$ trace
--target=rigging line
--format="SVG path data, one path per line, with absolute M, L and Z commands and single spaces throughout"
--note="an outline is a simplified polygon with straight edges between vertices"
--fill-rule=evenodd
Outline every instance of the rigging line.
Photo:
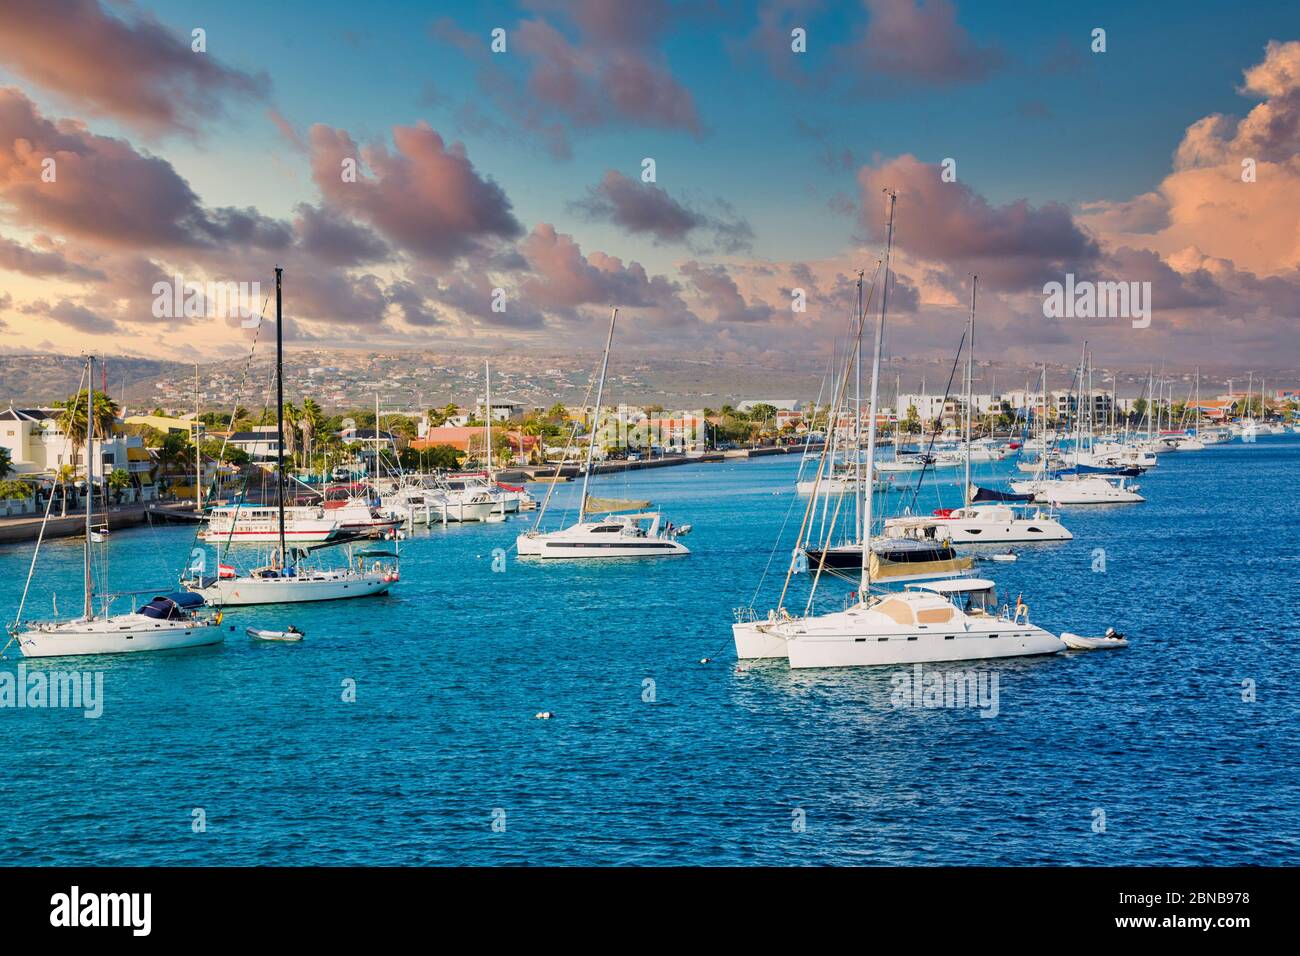
M 223 438 L 217 458 L 218 476 L 215 476 L 207 500 L 209 510 L 213 507 L 211 503 L 219 489 L 219 469 L 227 449 L 234 427 L 240 402 L 249 379 L 267 307 L 269 306 L 270 293 L 268 293 L 258 314 L 258 319 L 233 402 L 226 434 Z M 194 534 L 191 541 L 191 551 L 178 576 L 178 585 L 189 569 L 193 551 L 198 545 L 203 529 L 203 524 L 200 520 L 196 524 Z M 196 407 L 195 440 L 199 444 L 199 425 L 198 410 Z M 223 550 L 218 542 L 217 554 L 218 566 L 218 573 L 223 554 Z M 246 490 L 247 477 L 245 477 L 244 486 L 242 490 Z M 201 445 L 199 445 L 199 453 L 201 461 Z M 231 531 L 233 535 L 234 526 L 232 521 Z
M 796 544 L 777 605 L 778 611 L 782 608 L 794 571 L 798 553 L 809 527 L 809 522 L 817 500 L 817 493 L 828 456 L 825 449 L 819 461 L 807 507 L 804 514 Z M 845 366 L 839 389 L 832 404 L 835 412 L 835 420 L 837 425 L 839 409 L 843 406 L 853 366 L 853 359 L 861 345 L 863 323 L 859 322 L 854 348 Z M 866 309 L 870 309 L 870 300 L 875 288 L 880 266 L 879 260 L 868 295 Z
M 922 468 L 913 491 L 911 500 L 905 512 L 910 513 L 915 506 L 921 485 L 929 466 L 936 438 L 938 434 L 937 430 L 931 433 L 930 441 L 922 461 Z M 966 340 L 966 332 L 964 331 L 961 338 L 958 351 L 945 389 L 944 400 L 945 406 L 950 395 L 952 383 Z
M 54 496 L 52 493 L 47 500 L 46 511 L 41 524 L 29 569 L 15 619 L 9 630 L 11 635 L 10 639 L 0 651 L 0 659 L 16 638 L 17 630 L 21 623 L 26 602 L 52 507 Z M 85 381 L 89 370 L 87 366 L 78 382 L 78 388 L 72 409 L 69 412 L 69 419 L 75 418 L 75 410 L 80 399 L 81 383 Z M 71 439 L 69 430 L 65 429 L 65 440 L 64 451 L 70 454 Z M 66 486 L 63 490 L 66 502 Z M 89 409 L 89 397 L 87 403 Z

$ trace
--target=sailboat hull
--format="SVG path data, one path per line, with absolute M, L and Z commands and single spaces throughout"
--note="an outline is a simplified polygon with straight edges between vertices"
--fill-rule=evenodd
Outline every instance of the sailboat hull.
M 733 635 L 738 659 L 744 660 L 763 659 L 784 659 L 788 656 L 786 639 L 772 630 L 771 624 L 760 622 L 733 623 Z
M 363 597 L 386 593 L 397 579 L 390 572 L 340 577 L 326 574 L 319 577 L 283 578 L 245 578 L 223 579 L 192 589 L 203 596 L 208 603 L 217 606 L 239 606 L 286 603 L 299 603 Z
M 218 644 L 225 640 L 225 631 L 215 622 L 173 622 L 153 620 L 139 615 L 126 615 L 88 622 L 71 622 L 32 629 L 17 635 L 17 642 L 24 657 L 35 658 L 98 655 L 171 650 Z
M 881 634 L 874 630 L 830 636 L 816 635 L 795 635 L 785 642 L 791 669 L 856 666 L 875 666 L 991 659 L 1052 654 L 1065 650 L 1065 645 L 1055 636 L 1036 626 L 991 620 L 989 628 L 955 629 L 947 633 L 917 634 L 915 630 Z

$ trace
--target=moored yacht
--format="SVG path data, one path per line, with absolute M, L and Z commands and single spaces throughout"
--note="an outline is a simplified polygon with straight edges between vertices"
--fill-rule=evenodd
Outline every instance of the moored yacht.
M 1027 608 L 1020 602 L 1013 608 L 997 606 L 994 582 L 985 579 L 966 579 L 910 585 L 908 590 L 873 594 L 843 611 L 806 617 L 772 614 L 764 621 L 739 621 L 732 626 L 738 657 L 743 659 L 787 657 L 791 669 L 830 667 L 892 665 L 1053 654 L 1067 647 L 1059 638 L 1029 621 Z
M 534 528 L 516 537 L 518 557 L 564 558 L 639 558 L 690 554 L 677 538 L 689 532 L 690 525 L 675 526 L 670 522 L 664 522 L 661 513 L 645 510 L 649 502 L 622 501 L 617 499 L 602 500 L 589 498 L 588 490 L 594 452 L 599 430 L 599 416 L 618 310 L 613 308 L 600 371 L 576 523 L 560 530 L 545 532 L 539 530 L 550 499 L 549 491 Z M 588 520 L 588 513 L 607 513 L 605 518 Z M 638 512 L 630 514 L 615 514 L 624 511 Z
M 676 538 L 690 530 L 688 526 L 682 530 L 663 522 L 661 515 L 655 512 L 610 515 L 598 520 L 585 520 L 565 529 L 548 533 L 527 532 L 517 538 L 517 550 L 520 557 L 561 558 L 634 558 L 685 555 L 690 551 Z
M 207 615 L 202 597 L 181 592 L 158 595 L 132 613 L 110 614 L 111 596 L 103 594 L 101 611 L 95 612 L 95 570 L 105 564 L 94 560 L 93 546 L 96 542 L 92 522 L 95 494 L 95 415 L 87 414 L 86 494 L 85 499 L 85 540 L 83 550 L 84 611 L 79 618 L 33 622 L 22 620 L 29 589 L 24 588 L 14 623 L 9 628 L 11 641 L 17 643 L 23 656 L 34 658 L 161 651 L 222 643 L 225 633 L 221 627 L 220 615 Z M 53 498 L 47 504 L 27 581 L 32 581 Z M 94 360 L 91 356 L 87 364 L 87 410 L 95 407 Z M 98 543 L 105 544 L 102 534 Z

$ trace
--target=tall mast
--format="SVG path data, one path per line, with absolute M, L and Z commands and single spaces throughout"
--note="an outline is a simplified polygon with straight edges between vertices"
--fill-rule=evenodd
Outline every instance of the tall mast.
M 282 268 L 277 266 L 275 270 L 276 300 L 276 375 L 277 397 L 277 493 L 278 533 L 280 553 L 279 566 L 283 569 L 287 563 L 287 555 L 285 538 L 284 502 L 285 484 L 284 479 L 283 372 L 282 349 L 283 345 L 282 298 Z
M 593 457 L 595 443 L 597 436 L 598 423 L 608 362 L 618 309 L 612 307 L 611 318 L 601 368 L 592 423 L 591 435 L 589 443 L 579 508 L 578 519 L 579 525 L 584 520 L 588 486 Z
M 87 440 L 85 527 L 84 563 L 84 616 L 87 621 L 93 619 L 93 586 L 91 548 L 92 518 L 94 491 L 94 358 L 91 354 L 88 359 Z
M 868 425 L 867 461 L 866 465 L 867 481 L 874 483 L 874 471 L 876 442 L 875 411 L 877 406 L 879 374 L 883 339 L 883 332 L 886 316 L 894 216 L 897 192 L 886 188 L 888 200 L 887 239 L 884 261 L 880 318 L 876 332 L 871 383 L 870 407 L 872 412 Z M 870 488 L 865 496 L 862 545 L 862 563 L 860 596 L 865 602 L 870 582 L 870 543 L 874 489 Z
M 865 320 L 863 309 L 863 271 L 859 269 L 857 277 L 857 338 L 855 376 L 855 424 L 854 435 L 855 513 L 857 524 L 857 541 L 865 541 L 869 533 L 869 523 L 864 525 L 864 499 L 862 465 L 861 459 L 862 411 L 861 377 L 862 355 L 861 345 Z
M 486 466 L 489 483 L 492 476 L 492 420 L 493 412 L 491 400 L 490 379 L 490 361 L 485 360 L 485 401 L 486 409 L 485 422 Z
M 199 417 L 200 412 L 199 397 L 199 364 L 195 363 L 195 417 L 194 430 L 195 452 L 196 484 L 196 513 L 201 514 L 203 509 L 202 496 L 201 447 L 201 425 Z
M 966 382 L 964 489 L 963 494 L 964 506 L 970 506 L 971 468 L 970 447 L 972 438 L 971 427 L 973 392 L 973 366 L 974 322 L 978 276 L 973 273 L 972 278 L 970 310 L 968 324 L 968 334 Z

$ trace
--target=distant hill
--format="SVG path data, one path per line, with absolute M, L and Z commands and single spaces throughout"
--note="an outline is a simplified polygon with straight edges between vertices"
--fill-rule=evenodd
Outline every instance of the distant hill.
M 285 398 L 296 403 L 309 395 L 329 411 L 372 407 L 377 392 L 385 410 L 413 410 L 455 403 L 469 406 L 482 397 L 484 382 L 483 353 L 413 351 L 405 352 L 293 349 L 286 352 Z M 616 353 L 611 360 L 606 393 L 607 403 L 660 404 L 670 409 L 714 407 L 750 400 L 796 400 L 807 403 L 817 398 L 825 372 L 825 363 L 799 358 L 753 361 Z M 598 352 L 553 354 L 522 351 L 491 356 L 493 398 L 540 406 L 581 404 L 599 357 Z M 195 402 L 194 364 L 112 356 L 105 359 L 108 391 L 132 413 L 161 408 L 179 411 L 193 410 Z M 84 360 L 77 356 L 0 354 L 0 406 L 46 404 L 71 395 L 82 375 Z M 250 366 L 245 356 L 199 365 L 199 402 L 204 410 L 228 410 L 234 402 L 256 411 L 273 401 L 271 357 L 263 352 Z M 882 367 L 881 394 L 887 404 L 899 386 L 905 392 L 942 390 L 952 370 L 952 360 L 892 358 Z M 975 371 L 977 393 L 1037 386 L 1039 367 L 1014 362 L 979 362 Z M 1201 395 L 1208 398 L 1225 390 L 1229 374 L 1239 391 L 1248 383 L 1244 372 L 1203 372 Z M 1146 388 L 1146 368 L 1125 368 L 1119 376 L 1118 391 L 1121 396 L 1137 396 Z M 1167 372 L 1176 402 L 1184 400 L 1192 389 L 1191 369 Z M 1075 371 L 1070 366 L 1048 365 L 1048 388 L 1068 389 Z M 1300 382 L 1300 369 L 1266 372 L 1270 390 Z M 1097 391 L 1111 387 L 1109 370 L 1097 368 L 1092 383 Z M 832 386 L 827 385 L 821 401 L 829 402 Z M 960 371 L 952 388 L 960 388 Z

